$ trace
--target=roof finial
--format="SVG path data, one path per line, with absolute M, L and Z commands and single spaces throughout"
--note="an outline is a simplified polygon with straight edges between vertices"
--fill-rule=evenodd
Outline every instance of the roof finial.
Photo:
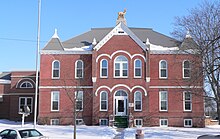
M 149 38 L 147 38 L 145 43 L 147 46 L 151 44 L 150 43 Z
M 96 39 L 94 37 L 92 44 L 93 45 L 95 46 L 97 43 Z
M 192 38 L 190 34 L 190 32 L 191 31 L 187 30 L 186 37 L 184 38 Z
M 116 25 L 117 25 L 121 22 L 122 22 L 126 25 L 127 25 L 126 21 L 125 16 L 127 10 L 125 8 L 123 12 L 118 12 L 118 16 L 116 21 Z
M 56 27 L 55 30 L 53 37 L 52 35 L 52 38 L 59 38 L 58 35 Z

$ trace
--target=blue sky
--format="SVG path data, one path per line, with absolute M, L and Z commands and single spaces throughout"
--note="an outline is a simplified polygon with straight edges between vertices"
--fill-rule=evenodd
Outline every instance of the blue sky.
M 41 7 L 41 29 L 40 44 L 41 50 L 45 45 L 48 42 L 54 33 L 54 29 L 57 28 L 59 37 L 63 41 L 90 30 L 91 28 L 104 27 L 114 27 L 116 23 L 117 13 L 125 8 L 127 9 L 126 19 L 128 27 L 152 28 L 156 31 L 169 36 L 173 29 L 174 17 L 179 16 L 187 15 L 189 9 L 196 7 L 198 4 L 203 2 L 203 0 L 42 0 Z M 3 0 L 0 5 L 0 72 L 6 71 L 29 70 L 35 70 L 35 66 L 37 42 L 37 29 L 38 7 L 38 0 Z

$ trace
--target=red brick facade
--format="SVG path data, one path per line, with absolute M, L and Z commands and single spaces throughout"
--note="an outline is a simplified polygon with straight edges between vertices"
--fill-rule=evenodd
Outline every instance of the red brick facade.
M 96 45 L 90 53 L 85 53 L 81 52 L 77 53 L 69 53 L 64 50 L 52 51 L 43 51 L 41 55 L 40 72 L 39 117 L 39 123 L 46 124 L 55 124 L 53 120 L 57 120 L 58 124 L 73 124 L 74 96 L 74 92 L 79 91 L 83 91 L 83 107 L 81 111 L 77 111 L 77 119 L 88 125 L 99 125 L 102 120 L 107 120 L 109 125 L 114 124 L 116 117 L 127 117 L 130 126 L 140 125 L 145 126 L 183 126 L 204 127 L 204 110 L 202 93 L 202 80 L 197 81 L 192 83 L 191 78 L 183 78 L 183 62 L 187 60 L 191 62 L 191 74 L 198 69 L 201 63 L 197 65 L 190 61 L 195 61 L 196 55 L 194 54 L 178 53 L 174 50 L 168 53 L 166 50 L 162 51 L 155 51 L 143 47 L 134 36 L 127 31 L 125 35 L 107 35 L 106 41 L 103 39 Z M 76 60 L 83 61 L 83 78 L 76 78 Z M 162 59 L 167 62 L 166 73 L 167 78 L 160 78 L 160 63 Z M 59 61 L 59 78 L 53 79 L 53 61 Z M 103 59 L 107 60 L 107 76 L 101 77 L 101 63 Z M 135 60 L 141 60 L 141 76 L 135 77 Z M 116 59 L 121 56 L 126 59 L 126 63 L 119 61 L 119 68 L 120 76 L 116 75 Z M 100 95 L 103 92 L 107 92 L 107 96 L 103 101 Z M 52 92 L 58 92 L 58 98 L 52 98 Z M 141 93 L 141 97 L 134 97 L 137 92 Z M 159 95 L 165 92 L 165 100 Z M 56 106 L 54 112 L 52 106 Z M 165 108 L 167 110 L 159 110 Z

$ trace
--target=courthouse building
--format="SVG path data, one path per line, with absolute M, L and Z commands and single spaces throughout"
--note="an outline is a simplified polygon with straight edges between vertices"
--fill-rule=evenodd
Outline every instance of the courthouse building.
M 74 123 L 74 109 L 76 109 L 76 123 L 90 125 L 107 125 L 120 127 L 137 126 L 170 126 L 193 127 L 204 127 L 204 118 L 203 83 L 202 78 L 195 80 L 195 77 L 203 77 L 199 70 L 202 64 L 196 52 L 196 44 L 188 33 L 183 41 L 179 41 L 148 28 L 140 28 L 128 27 L 123 13 L 120 13 L 116 22 L 116 26 L 108 28 L 93 28 L 87 32 L 81 34 L 66 41 L 61 41 L 56 31 L 45 47 L 41 50 L 40 73 L 39 96 L 39 111 L 38 122 L 42 124 L 58 124 L 65 125 Z

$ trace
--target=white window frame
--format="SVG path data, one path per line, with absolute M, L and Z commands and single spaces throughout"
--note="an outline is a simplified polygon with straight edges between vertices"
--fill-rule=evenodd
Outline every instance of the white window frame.
M 102 126 L 108 126 L 109 124 L 109 123 L 108 119 L 104 118 L 100 118 L 102 119 L 99 119 L 99 125 Z M 107 122 L 107 125 L 101 125 L 101 122 L 102 120 Z
M 141 78 L 142 76 L 142 61 L 139 59 L 135 59 L 134 62 L 134 78 Z M 136 76 L 136 69 L 140 69 L 140 76 Z M 140 67 L 137 67 L 136 65 L 136 61 L 140 61 Z
M 52 79 L 59 79 L 60 77 L 60 61 L 56 60 L 55 59 L 52 63 Z M 58 70 L 59 71 L 58 74 L 59 76 L 58 77 L 54 77 L 54 70 Z M 57 62 L 59 63 L 59 68 L 54 68 L 54 63 Z
M 60 120 L 58 119 L 50 119 L 50 125 L 59 125 Z
M 100 93 L 100 111 L 108 111 L 108 93 L 105 91 L 103 91 Z M 102 109 L 101 106 L 102 102 L 101 104 L 102 101 L 105 101 L 106 105 L 106 109 Z M 106 100 L 102 100 L 102 94 L 105 93 L 106 93 Z
M 80 79 L 84 77 L 84 62 L 81 60 L 77 60 L 75 63 L 75 79 Z M 77 69 L 81 69 L 82 71 L 82 77 L 78 77 L 77 74 Z M 77 65 L 78 62 L 82 62 L 82 68 L 78 68 Z
M 142 92 L 138 91 L 137 90 L 134 94 L 134 111 L 142 111 Z M 136 101 L 140 101 L 141 103 L 141 109 L 136 109 Z M 136 94 L 139 93 L 141 94 L 141 100 L 136 100 Z
M 134 119 L 134 126 L 137 127 L 142 127 L 143 125 L 143 119 Z M 141 125 L 137 125 L 136 122 L 139 121 L 141 122 Z
M 166 60 L 160 60 L 159 65 L 159 78 L 162 79 L 167 79 L 168 77 L 168 64 Z M 162 77 L 161 74 L 162 74 L 161 70 L 166 70 L 166 77 Z M 161 65 L 162 62 L 165 62 L 166 64 L 166 68 L 162 68 Z
M 33 84 L 29 81 L 25 81 L 20 84 L 20 88 L 33 88 Z M 27 83 L 28 84 L 32 85 L 30 86 L 32 87 L 27 87 Z M 26 87 L 22 87 L 23 85 L 24 83 L 26 86 Z
M 168 127 L 168 119 L 164 118 L 160 119 L 160 127 Z M 162 121 L 166 121 L 167 123 L 167 125 L 161 124 L 165 122 Z
M 192 119 L 184 119 L 184 127 L 192 127 L 193 126 L 193 122 Z M 186 125 L 186 121 L 191 121 L 191 125 Z
M 103 78 L 107 78 L 108 76 L 108 61 L 106 59 L 102 59 L 100 62 L 100 77 Z M 102 69 L 106 69 L 107 73 L 106 77 L 105 75 L 104 77 L 103 74 Z M 107 67 L 103 67 L 103 63 L 101 62 L 106 61 L 107 63 Z
M 25 103 L 24 106 L 28 106 L 29 108 L 30 109 L 30 113 L 32 113 L 33 102 L 33 98 L 31 97 L 19 97 L 19 106 L 18 110 L 20 113 L 21 103 L 21 99 L 25 99 Z M 31 106 L 29 106 L 27 104 L 27 99 L 31 99 Z
M 129 74 L 128 70 L 129 68 L 129 63 L 127 57 L 126 57 L 122 55 L 118 56 L 114 59 L 114 78 L 128 78 Z M 119 64 L 119 76 L 116 76 L 115 74 L 116 68 L 115 64 L 116 66 L 116 63 Z M 115 61 L 120 57 L 123 57 L 127 60 L 125 61 Z M 123 76 L 123 70 L 126 70 L 127 72 L 127 76 Z M 127 64 L 127 69 L 123 69 L 123 64 Z
M 78 91 L 74 93 L 76 94 L 74 95 L 80 95 L 78 94 L 81 93 L 82 93 L 82 99 L 81 97 L 82 101 L 82 109 L 78 109 L 76 105 L 76 111 L 83 111 L 83 102 L 84 104 L 83 99 L 83 95 L 84 95 L 83 91 Z M 76 104 L 77 106 L 77 102 L 79 101 L 77 98 L 77 96 L 76 97 Z M 77 92 L 78 92 L 79 93 L 77 93 Z
M 182 75 L 184 79 L 188 79 L 191 78 L 191 62 L 188 60 L 184 60 L 182 64 Z M 188 70 L 189 70 L 189 77 L 187 77 L 185 76 L 185 72 L 183 71 Z M 189 68 L 185 68 L 185 62 L 189 62 Z
M 51 94 L 51 111 L 59 111 L 59 106 L 60 108 L 59 104 L 60 106 L 60 92 L 58 91 L 52 91 Z M 53 102 L 56 101 L 58 102 L 58 109 L 56 110 L 53 109 Z M 53 100 L 53 97 L 56 93 L 58 96 L 58 100 Z
M 84 125 L 84 123 L 83 119 L 76 119 L 76 125 L 80 125 Z M 82 124 L 80 124 L 80 123 L 81 123 Z
M 168 91 L 160 91 L 159 94 L 159 110 L 162 111 L 168 111 Z M 162 110 L 161 107 L 161 103 L 162 101 L 166 102 L 166 110 Z M 161 100 L 162 98 L 161 99 L 162 93 L 166 93 L 166 100 Z
M 192 93 L 189 91 L 184 91 L 183 94 L 183 105 L 184 111 L 186 111 L 191 112 L 192 110 Z M 190 102 L 190 110 L 186 110 L 185 105 L 186 102 Z M 190 93 L 190 100 L 185 100 L 185 95 L 186 93 Z

